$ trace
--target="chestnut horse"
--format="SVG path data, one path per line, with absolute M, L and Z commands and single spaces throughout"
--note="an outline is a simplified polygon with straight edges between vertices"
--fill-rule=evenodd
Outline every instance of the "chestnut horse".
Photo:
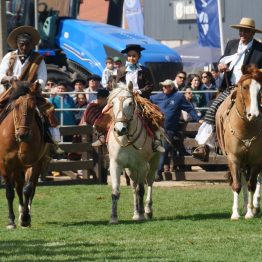
M 8 202 L 9 214 L 9 222 L 7 228 L 11 229 L 16 228 L 15 219 L 15 215 L 13 209 L 14 189 L 15 187 L 19 200 L 19 222 L 21 226 L 26 227 L 31 226 L 31 217 L 30 213 L 32 201 L 35 193 L 35 190 L 39 175 L 44 162 L 47 147 L 44 141 L 43 130 L 41 127 L 41 121 L 37 121 L 36 101 L 36 97 L 38 90 L 38 83 L 30 84 L 27 82 L 18 81 L 13 83 L 13 91 L 9 100 L 9 104 L 4 110 L 1 116 L 0 131 L 0 139 L 1 143 L 0 152 L 0 175 L 4 178 L 6 186 L 6 197 Z
M 253 197 L 256 187 L 257 177 L 262 168 L 262 159 L 261 155 L 262 141 L 262 114 L 260 105 L 261 99 L 262 72 L 254 66 L 247 66 L 242 68 L 242 76 L 231 96 L 226 99 L 223 103 L 229 102 L 230 98 L 234 97 L 234 102 L 231 103 L 231 110 L 225 110 L 222 104 L 218 110 L 216 117 L 216 122 L 217 128 L 222 121 L 222 132 L 218 132 L 218 140 L 223 152 L 227 155 L 228 164 L 232 181 L 232 187 L 234 198 L 231 219 L 236 220 L 240 218 L 238 207 L 238 199 L 241 188 L 243 185 L 244 201 L 244 211 L 246 220 L 254 217 L 253 208 Z M 248 195 L 247 192 L 246 187 L 248 187 Z
M 111 93 L 108 99 L 108 104 L 112 106 L 112 110 L 113 122 L 108 132 L 108 148 L 110 164 L 110 173 L 112 184 L 112 211 L 110 223 L 114 224 L 118 223 L 117 205 L 120 195 L 120 175 L 124 169 L 127 175 L 131 178 L 134 198 L 134 211 L 133 220 L 139 221 L 148 218 L 152 218 L 153 213 L 152 208 L 152 187 L 155 177 L 155 173 L 159 164 L 160 152 L 154 152 L 152 148 L 153 137 L 149 135 L 142 118 L 137 111 L 139 110 L 133 92 L 133 86 L 131 82 L 128 86 L 120 82 L 117 87 Z M 145 191 L 144 186 L 146 182 L 148 186 L 146 204 L 145 209 L 143 201 Z

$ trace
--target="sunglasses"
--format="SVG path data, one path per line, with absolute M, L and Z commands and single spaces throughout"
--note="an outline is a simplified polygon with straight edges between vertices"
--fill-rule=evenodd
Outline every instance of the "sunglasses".
M 208 78 L 208 76 L 203 76 L 200 78 Z

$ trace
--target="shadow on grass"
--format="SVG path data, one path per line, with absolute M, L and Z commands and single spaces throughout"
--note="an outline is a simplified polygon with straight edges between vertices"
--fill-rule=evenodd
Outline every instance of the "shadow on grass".
M 103 225 L 106 226 L 108 225 L 113 226 L 113 224 L 109 224 L 109 220 L 102 220 L 100 221 L 87 221 L 69 222 L 55 221 L 51 222 L 47 222 L 44 224 L 51 225 L 52 225 L 64 227 L 85 226 L 90 225 L 95 226 L 99 226 Z M 154 220 L 135 221 L 132 220 L 119 220 L 119 223 L 117 224 L 127 224 L 125 225 L 139 224 L 146 223 L 154 221 Z
M 126 261 L 132 259 L 132 252 L 135 252 L 137 261 L 146 259 L 153 260 L 151 259 L 161 258 L 152 253 L 152 256 L 144 255 L 141 251 L 139 246 L 129 248 L 130 254 L 126 252 L 126 249 L 112 241 L 109 241 L 105 243 L 97 242 L 81 241 L 73 242 L 61 240 L 47 241 L 45 240 L 35 239 L 33 240 L 12 240 L 1 242 L 1 259 L 10 261 L 13 259 L 12 261 L 18 261 L 17 258 L 19 258 L 19 262 L 28 262 L 42 260 L 46 262 L 52 262 L 58 259 L 60 261 L 104 261 L 105 259 L 114 260 L 120 260 Z
M 230 213 L 207 213 L 209 214 L 204 214 L 184 215 L 171 216 L 163 217 L 158 217 L 154 218 L 151 220 L 138 221 L 128 220 L 122 220 L 120 219 L 118 224 L 129 225 L 134 225 L 143 223 L 147 223 L 159 221 L 165 221 L 186 220 L 196 221 L 203 220 L 209 220 L 230 219 Z M 85 226 L 90 225 L 95 226 L 99 226 L 103 225 L 105 226 L 109 225 L 111 226 L 113 225 L 109 224 L 109 220 L 91 221 L 90 221 L 84 220 L 86 221 L 70 222 L 65 222 L 59 221 L 47 222 L 44 224 L 51 225 L 52 225 L 64 227 Z

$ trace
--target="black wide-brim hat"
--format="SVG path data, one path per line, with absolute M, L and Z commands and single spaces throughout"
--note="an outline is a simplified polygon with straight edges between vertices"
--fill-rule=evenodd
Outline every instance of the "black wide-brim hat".
M 73 87 L 77 82 L 83 83 L 81 84 L 86 85 L 86 81 L 85 80 L 81 78 L 78 78 L 72 81 L 72 83 Z
M 17 36 L 25 33 L 30 35 L 32 39 L 32 45 L 35 46 L 39 43 L 40 39 L 40 35 L 39 33 L 34 27 L 30 26 L 21 26 L 16 28 L 8 35 L 7 42 L 12 49 L 17 49 Z
M 132 50 L 136 51 L 140 53 L 142 51 L 146 49 L 140 46 L 141 45 L 133 44 L 128 44 L 125 49 L 121 51 L 121 53 L 125 53 L 126 54 L 131 50 Z
M 101 77 L 99 75 L 93 74 L 95 75 L 89 75 L 91 76 L 87 77 L 87 81 L 94 80 L 95 81 L 99 81 L 100 82 L 101 81 Z

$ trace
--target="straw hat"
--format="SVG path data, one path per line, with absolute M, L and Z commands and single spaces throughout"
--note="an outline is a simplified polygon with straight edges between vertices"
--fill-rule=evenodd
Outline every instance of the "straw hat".
M 231 25 L 232 28 L 236 28 L 237 29 L 243 28 L 253 30 L 253 31 L 258 33 L 262 33 L 262 30 L 260 29 L 255 28 L 255 21 L 253 19 L 245 17 L 243 17 L 240 22 L 240 24 L 236 25 Z
M 163 82 L 160 82 L 160 85 L 163 86 L 169 86 L 174 87 L 174 82 L 172 80 L 168 79 Z
M 16 28 L 8 35 L 7 42 L 11 48 L 16 49 L 17 47 L 17 36 L 24 33 L 29 34 L 32 38 L 32 45 L 35 46 L 37 45 L 40 39 L 40 35 L 39 33 L 34 27 L 30 26 L 21 26 Z

